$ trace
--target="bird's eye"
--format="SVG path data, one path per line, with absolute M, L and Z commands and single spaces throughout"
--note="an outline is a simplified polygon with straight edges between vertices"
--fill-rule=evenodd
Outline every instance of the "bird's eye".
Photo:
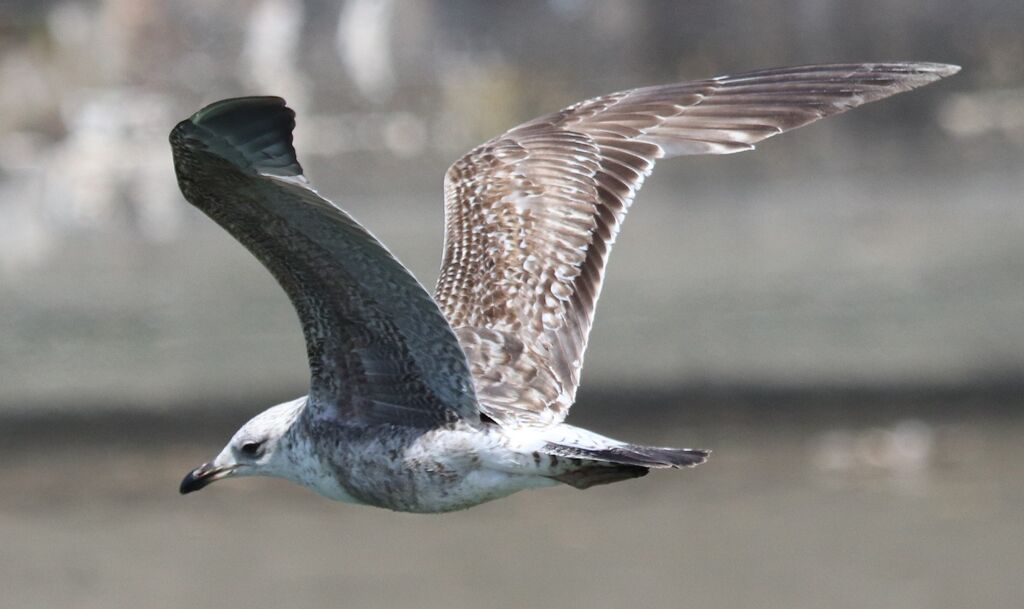
M 242 444 L 240 448 L 241 453 L 249 457 L 255 457 L 259 455 L 261 451 L 262 443 L 253 441 L 249 441 Z

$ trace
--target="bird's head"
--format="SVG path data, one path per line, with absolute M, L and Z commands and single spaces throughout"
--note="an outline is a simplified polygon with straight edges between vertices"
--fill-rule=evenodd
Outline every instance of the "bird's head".
M 184 494 L 199 490 L 217 480 L 234 476 L 251 476 L 255 475 L 278 476 L 286 475 L 289 462 L 288 456 L 289 444 L 285 440 L 290 429 L 307 402 L 304 398 L 280 404 L 270 408 L 245 423 L 234 435 L 225 447 L 213 460 L 203 464 L 188 473 L 181 483 L 180 492 Z

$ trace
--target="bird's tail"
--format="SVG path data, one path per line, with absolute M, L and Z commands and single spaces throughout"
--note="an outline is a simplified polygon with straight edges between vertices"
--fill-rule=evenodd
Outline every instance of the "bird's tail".
M 698 449 L 644 446 L 616 441 L 582 429 L 567 425 L 555 426 L 562 433 L 552 434 L 553 439 L 544 445 L 541 452 L 557 458 L 569 459 L 574 466 L 552 478 L 579 488 L 583 488 L 646 475 L 650 469 L 693 467 L 706 461 L 711 451 Z

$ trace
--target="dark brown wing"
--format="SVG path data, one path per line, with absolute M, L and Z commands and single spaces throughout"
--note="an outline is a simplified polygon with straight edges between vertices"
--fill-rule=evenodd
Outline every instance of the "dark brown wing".
M 574 399 L 587 340 L 609 252 L 631 202 L 658 158 L 692 154 L 723 154 L 752 149 L 755 142 L 857 106 L 930 83 L 957 71 L 958 67 L 924 62 L 811 66 L 777 69 L 678 84 L 635 89 L 588 100 L 521 125 L 471 151 L 449 169 L 445 180 L 446 238 L 442 270 L 435 296 L 468 356 L 482 410 L 493 417 L 522 424 L 548 424 L 563 419 Z
M 280 98 L 227 99 L 207 107 L 177 126 L 170 136 L 179 183 L 185 197 L 239 240 L 268 268 L 288 294 L 299 315 L 305 336 L 312 379 L 308 412 L 314 416 L 430 427 L 461 417 L 477 421 L 479 415 L 465 356 L 434 300 L 415 279 L 374 237 L 342 210 L 320 196 L 306 183 L 291 144 L 294 114 Z

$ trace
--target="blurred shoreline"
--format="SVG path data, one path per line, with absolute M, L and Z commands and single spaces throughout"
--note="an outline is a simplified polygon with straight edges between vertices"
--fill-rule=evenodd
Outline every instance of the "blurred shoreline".
M 1024 423 L 1024 384 L 1016 378 L 943 386 L 904 385 L 900 386 L 812 386 L 694 385 L 657 388 L 583 387 L 568 422 L 609 432 L 620 427 L 643 433 L 643 429 L 735 426 L 793 428 L 816 428 L 834 426 L 866 427 L 918 419 L 936 423 L 977 422 L 995 423 L 999 421 Z M 200 403 L 194 400 L 157 402 L 143 408 L 131 403 L 82 403 L 63 408 L 53 404 L 19 404 L 17 408 L 0 406 L 0 453 L 26 450 L 45 440 L 136 448 L 156 441 L 172 443 L 218 443 L 231 435 L 240 424 L 272 404 L 292 398 L 296 395 L 274 392 L 246 394 L 237 392 L 232 396 L 211 396 Z

